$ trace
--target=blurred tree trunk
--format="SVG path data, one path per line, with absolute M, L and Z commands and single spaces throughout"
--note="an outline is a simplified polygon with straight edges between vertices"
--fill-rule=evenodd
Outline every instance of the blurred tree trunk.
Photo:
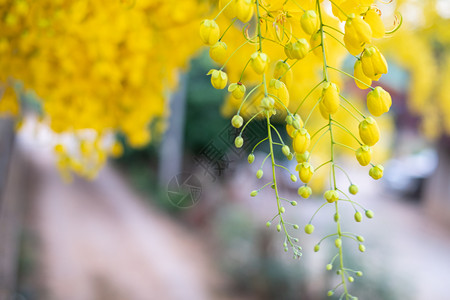
M 25 186 L 17 184 L 21 178 L 11 178 L 16 177 L 18 170 L 10 167 L 11 163 L 14 140 L 14 123 L 12 119 L 0 118 L 0 299 L 13 299 L 16 286 L 17 268 L 17 256 L 19 247 L 20 219 L 20 210 L 17 200 L 17 194 L 12 187 L 12 181 L 15 181 L 17 190 L 23 190 Z
M 170 103 L 170 115 L 167 120 L 168 126 L 161 143 L 159 154 L 159 169 L 158 171 L 159 183 L 163 186 L 167 185 L 171 178 L 182 172 L 183 154 L 184 137 L 185 115 L 187 82 L 187 74 L 180 74 L 178 91 L 171 96 Z

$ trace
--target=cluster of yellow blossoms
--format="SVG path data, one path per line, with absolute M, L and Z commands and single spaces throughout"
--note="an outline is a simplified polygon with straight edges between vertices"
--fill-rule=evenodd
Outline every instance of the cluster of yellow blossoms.
M 222 67 L 208 71 L 212 86 L 218 90 L 227 87 L 230 94 L 224 108 L 224 113 L 233 112 L 231 125 L 242 130 L 235 140 L 235 147 L 240 148 L 244 145 L 243 132 L 248 124 L 257 119 L 264 119 L 267 126 L 267 136 L 254 146 L 248 158 L 250 164 L 256 159 L 253 153 L 261 143 L 268 143 L 270 151 L 255 176 L 260 179 L 264 177 L 262 167 L 267 160 L 271 160 L 272 170 L 271 178 L 264 186 L 251 192 L 251 196 L 256 196 L 264 187 L 271 186 L 274 190 L 278 211 L 267 226 L 277 221 L 276 230 L 285 234 L 284 250 L 292 249 L 295 259 L 301 256 L 300 240 L 291 234 L 291 230 L 300 228 L 286 221 L 283 200 L 296 207 L 297 202 L 283 198 L 277 184 L 277 169 L 289 172 L 292 181 L 297 182 L 297 177 L 290 170 L 276 162 L 274 149 L 279 147 L 288 160 L 296 159 L 298 175 L 303 184 L 298 190 L 300 197 L 307 198 L 312 194 L 312 189 L 308 184 L 321 168 L 328 167 L 330 176 L 330 188 L 323 193 L 324 202 L 305 227 L 305 233 L 310 234 L 315 230 L 311 222 L 318 211 L 326 205 L 333 203 L 335 210 L 336 233 L 326 236 L 315 246 L 315 251 L 319 251 L 321 242 L 326 239 L 334 237 L 338 252 L 326 269 L 332 270 L 335 259 L 341 283 L 328 292 L 331 296 L 339 286 L 343 288 L 342 297 L 355 298 L 348 293 L 347 284 L 355 279 L 352 275 L 362 276 L 361 272 L 344 268 L 342 238 L 349 238 L 358 242 L 360 251 L 364 253 L 363 237 L 342 232 L 338 208 L 341 203 L 350 203 L 355 210 L 354 220 L 359 223 L 363 217 L 357 207 L 362 208 L 369 219 L 374 214 L 352 199 L 336 184 L 336 170 L 342 171 L 351 183 L 347 191 L 353 195 L 358 192 L 358 188 L 335 159 L 336 146 L 353 151 L 359 164 L 363 166 L 371 165 L 368 175 L 377 180 L 383 176 L 383 166 L 372 164 L 372 147 L 380 140 L 380 131 L 374 118 L 388 112 L 392 103 L 390 95 L 380 86 L 372 87 L 372 82 L 377 80 L 389 70 L 384 56 L 372 42 L 385 36 L 385 27 L 381 18 L 381 12 L 375 5 L 373 0 L 338 0 L 332 1 L 306 0 L 225 0 L 218 3 L 220 11 L 215 18 L 202 21 L 199 30 L 202 41 L 210 47 L 209 55 Z M 358 109 L 358 104 L 347 99 L 339 89 L 339 73 L 352 78 L 359 89 L 369 89 L 366 106 L 370 116 Z M 339 68 L 341 60 L 349 54 L 355 57 L 354 74 L 348 74 Z M 285 121 L 287 134 L 292 138 L 292 146 L 287 145 L 273 123 Z M 329 158 L 318 162 L 314 160 L 319 147 L 325 150 Z M 347 122 L 340 119 L 352 119 L 357 121 L 357 128 L 349 126 Z M 327 5 L 332 8 L 332 16 L 326 13 Z M 323 136 L 329 136 L 325 145 Z
M 43 112 L 41 121 L 49 125 L 56 134 L 55 150 L 59 157 L 59 165 L 62 170 L 72 169 L 84 176 L 94 177 L 108 155 L 121 155 L 121 144 L 114 142 L 105 143 L 104 138 L 118 132 L 123 134 L 131 147 L 142 147 L 152 139 L 150 125 L 157 122 L 153 127 L 157 131 L 163 130 L 165 122 L 158 122 L 168 115 L 167 93 L 177 85 L 177 69 L 185 67 L 189 59 L 202 44 L 197 35 L 198 21 L 209 11 L 208 3 L 191 0 L 184 1 L 168 0 L 106 1 L 40 0 L 36 1 L 18 0 L 1 0 L 0 13 L 3 21 L 0 30 L 0 79 L 3 96 L 0 102 L 0 112 L 16 115 L 22 113 L 18 95 L 22 100 L 28 96 L 39 100 Z M 78 147 L 72 148 L 62 142 L 64 132 L 78 137 Z

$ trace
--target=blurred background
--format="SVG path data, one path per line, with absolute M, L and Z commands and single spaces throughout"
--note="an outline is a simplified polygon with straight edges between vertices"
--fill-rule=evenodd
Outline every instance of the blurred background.
M 55 57 L 4 56 L 0 61 L 7 75 L 1 81 L 10 83 L 13 76 L 24 81 L 2 86 L 0 131 L 0 299 L 100 300 L 133 299 L 327 299 L 326 291 L 334 286 L 337 276 L 324 268 L 334 254 L 334 246 L 326 243 L 317 254 L 312 249 L 320 238 L 334 231 L 333 212 L 324 208 L 315 220 L 316 232 L 312 235 L 300 234 L 303 256 L 299 261 L 283 251 L 282 238 L 275 228 L 265 226 L 277 210 L 273 194 L 269 190 L 250 198 L 250 192 L 261 185 L 255 175 L 259 165 L 246 163 L 252 146 L 265 134 L 258 121 L 250 125 L 244 138 L 248 142 L 241 150 L 234 147 L 235 129 L 230 125 L 225 91 L 212 89 L 206 73 L 216 66 L 197 38 L 198 23 L 208 14 L 208 2 L 187 1 L 179 8 L 175 1 L 167 1 L 168 11 L 158 1 L 134 2 L 121 1 L 118 9 L 139 10 L 152 15 L 142 23 L 151 22 L 153 43 L 125 46 L 118 40 L 114 44 L 132 57 L 126 64 L 136 67 L 145 64 L 149 70 L 123 85 L 127 100 L 116 100 L 119 91 L 96 89 L 116 80 L 110 74 L 124 69 L 99 69 L 89 78 L 81 70 L 89 67 L 89 62 L 77 63 L 77 53 L 73 53 L 76 70 L 54 63 L 66 73 L 53 72 L 39 63 Z M 448 299 L 448 280 L 450 273 L 450 96 L 450 0 L 400 1 L 391 2 L 390 13 L 401 12 L 403 24 L 399 31 L 378 43 L 389 63 L 390 71 L 379 84 L 391 94 L 393 101 L 389 119 L 382 122 L 382 160 L 386 175 L 377 183 L 367 176 L 368 169 L 355 165 L 353 154 L 338 158 L 360 189 L 355 199 L 375 212 L 375 217 L 354 223 L 351 208 L 342 211 L 343 227 L 365 237 L 367 251 L 361 254 L 353 243 L 346 244 L 346 265 L 365 273 L 351 284 L 352 293 L 362 299 Z M 298 200 L 299 206 L 288 208 L 287 217 L 303 227 L 323 200 L 320 192 L 305 200 L 296 195 L 298 186 L 280 173 L 280 183 L 285 197 Z M 13 41 L 18 31 L 28 26 L 25 1 L 11 1 L 14 5 L 2 4 L 3 34 Z M 95 161 L 78 166 L 68 154 L 72 146 L 90 157 L 95 153 Z M 64 44 L 48 46 L 51 42 L 41 31 L 39 37 L 28 42 L 51 53 Z M 366 92 L 357 89 L 353 82 L 342 79 L 345 93 L 364 100 Z M 93 83 L 84 95 L 71 96 L 62 90 L 67 86 L 77 89 L 85 84 L 77 76 Z M 148 95 L 135 87 L 143 85 L 162 94 L 143 105 L 137 99 Z M 119 128 L 120 133 L 107 132 L 101 136 L 106 154 L 96 148 L 96 132 L 105 132 L 101 126 Z M 152 59 L 139 60 L 135 53 L 152 49 Z M 106 118 L 94 123 L 102 114 L 115 116 L 119 121 L 112 126 Z M 69 97 L 63 108 L 55 107 L 57 97 Z M 352 74 L 353 62 L 343 59 L 343 69 Z M 255 154 L 257 162 L 261 162 L 267 150 L 262 147 Z M 44 33 L 51 29 L 38 17 L 37 25 Z M 278 159 L 293 170 L 296 166 L 281 155 Z M 192 39 L 188 45 L 178 46 L 183 35 Z M 96 37 L 113 38 L 107 29 Z M 7 53 L 8 47 L 1 38 L 0 51 Z M 122 30 L 119 34 L 127 36 L 134 27 Z M 195 15 L 189 22 L 181 11 Z M 13 87 L 17 97 L 8 95 L 8 87 Z M 61 56 L 71 57 L 72 45 Z M 143 26 L 135 15 L 135 26 Z M 39 15 L 48 17 L 50 13 L 43 10 Z M 52 117 L 47 122 L 43 109 Z M 179 28 L 172 33 L 166 26 Z M 154 22 L 155 17 L 163 19 L 162 23 Z M 171 20 L 163 18 L 170 13 Z

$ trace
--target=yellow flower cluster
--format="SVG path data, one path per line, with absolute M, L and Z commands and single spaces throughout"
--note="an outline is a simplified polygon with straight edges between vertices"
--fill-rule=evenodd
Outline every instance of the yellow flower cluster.
M 355 202 L 336 184 L 336 171 L 340 170 L 346 174 L 350 182 L 349 193 L 353 195 L 358 192 L 358 188 L 334 158 L 338 147 L 351 149 L 362 166 L 371 165 L 368 175 L 377 180 L 383 176 L 383 166 L 372 164 L 372 147 L 380 140 L 380 130 L 374 118 L 363 113 L 356 104 L 346 98 L 339 87 L 339 73 L 352 78 L 360 89 L 370 89 L 367 95 L 367 109 L 375 118 L 389 111 L 392 104 L 391 96 L 381 86 L 371 87 L 372 83 L 388 72 L 388 66 L 385 58 L 373 41 L 385 36 L 385 28 L 381 18 L 381 13 L 372 0 L 335 0 L 328 3 L 332 8 L 332 15 L 327 14 L 322 0 L 225 0 L 219 2 L 219 12 L 215 19 L 204 20 L 200 25 L 200 35 L 205 45 L 210 47 L 210 57 L 222 66 L 209 71 L 212 86 L 217 89 L 228 88 L 230 94 L 223 108 L 224 114 L 232 115 L 232 125 L 242 130 L 235 140 L 236 147 L 241 148 L 245 142 L 242 135 L 248 123 L 256 119 L 263 119 L 267 124 L 267 136 L 254 146 L 248 158 L 248 163 L 254 163 L 255 157 L 253 153 L 260 143 L 268 143 L 270 151 L 256 174 L 257 179 L 264 179 L 262 167 L 266 161 L 270 161 L 272 166 L 271 178 L 262 188 L 252 191 L 251 196 L 257 196 L 260 190 L 270 185 L 274 189 L 278 212 L 267 225 L 276 220 L 276 230 L 285 234 L 285 251 L 292 249 L 295 259 L 301 255 L 298 239 L 292 236 L 284 215 L 285 211 L 278 187 L 276 170 L 288 171 L 293 182 L 298 178 L 287 168 L 276 163 L 274 148 L 279 147 L 288 160 L 296 159 L 298 176 L 304 185 L 299 187 L 298 194 L 303 198 L 308 198 L 313 190 L 308 184 L 319 173 L 323 173 L 322 167 L 329 167 L 330 187 L 323 195 L 325 202 L 318 210 L 328 204 L 333 204 L 336 210 L 334 220 L 337 224 L 335 245 L 338 249 L 339 264 L 338 272 L 341 276 L 343 292 L 341 297 L 352 297 L 347 290 L 347 283 L 354 281 L 343 266 L 342 251 L 342 235 L 338 209 L 342 199 L 353 204 L 356 222 L 362 221 L 362 214 L 356 209 Z M 340 63 L 347 53 L 356 57 L 353 76 L 340 69 Z M 272 123 L 283 120 L 286 124 L 287 135 L 292 138 L 292 150 Z M 312 219 L 305 227 L 305 232 L 310 235 L 314 230 Z M 316 153 L 324 149 L 329 158 L 323 162 Z M 358 126 L 350 127 L 347 119 L 356 119 Z M 364 209 L 368 218 L 373 216 L 370 210 Z M 358 244 L 359 251 L 365 251 L 364 245 Z M 328 145 L 324 142 L 323 136 L 329 136 Z M 293 206 L 297 206 L 297 201 L 288 201 Z M 320 248 L 320 243 L 314 248 L 317 252 Z
M 197 24 L 209 9 L 208 2 L 192 0 L 180 1 L 173 0 L 101 1 L 41 0 L 34 1 L 20 0 L 1 0 L 0 11 L 3 21 L 0 30 L 0 80 L 5 94 L 0 103 L 0 110 L 17 114 L 20 110 L 12 88 L 16 82 L 22 82 L 26 90 L 34 90 L 43 107 L 43 122 L 47 123 L 55 133 L 74 133 L 88 129 L 96 131 L 96 140 L 101 141 L 104 136 L 117 132 L 123 133 L 131 147 L 143 147 L 152 139 L 148 125 L 167 116 L 167 93 L 177 85 L 177 70 L 185 67 L 189 57 L 200 47 L 201 43 L 197 36 Z M 75 157 L 74 153 L 66 153 L 64 148 L 60 154 L 63 165 L 76 170 L 83 169 L 82 158 L 78 158 L 75 163 L 67 163 L 66 157 Z M 106 150 L 99 142 L 91 147 L 101 152 L 101 157 L 105 157 L 118 150 L 111 149 L 111 142 Z M 91 155 L 91 151 L 78 151 L 83 158 Z M 103 163 L 103 158 L 94 166 L 96 171 Z M 165 125 L 161 123 L 156 128 L 161 131 Z

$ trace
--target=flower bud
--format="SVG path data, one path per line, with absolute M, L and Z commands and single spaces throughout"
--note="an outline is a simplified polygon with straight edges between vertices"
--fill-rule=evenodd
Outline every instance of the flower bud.
M 241 148 L 243 146 L 243 142 L 244 142 L 242 137 L 240 136 L 239 136 L 235 138 L 235 144 L 236 148 Z
M 358 192 L 358 186 L 354 185 L 356 184 L 351 184 L 349 187 L 349 193 L 353 195 L 356 195 Z
M 340 214 L 339 213 L 335 213 L 334 216 L 334 221 L 337 222 L 340 220 Z
M 354 77 L 360 80 L 355 80 L 355 82 L 358 88 L 363 89 L 367 89 L 372 83 L 372 79 L 371 79 L 365 75 L 363 71 L 362 66 L 361 60 L 357 59 L 354 66 Z
M 294 157 L 292 153 L 289 153 L 287 157 L 287 158 L 289 161 L 293 159 L 293 157 Z
M 270 111 L 274 109 L 275 101 L 272 97 L 265 97 L 261 100 L 260 107 L 268 111 Z
M 356 150 L 355 154 L 358 161 L 361 166 L 365 166 L 369 164 L 371 160 L 371 157 L 372 151 L 370 147 L 366 145 L 363 145 Z
M 232 126 L 236 128 L 240 128 L 243 124 L 243 118 L 239 115 L 234 115 L 231 121 Z
M 279 223 L 276 228 L 279 233 L 281 230 L 281 226 Z
M 219 89 L 224 89 L 227 84 L 227 82 L 228 78 L 226 73 L 220 70 L 212 69 L 207 73 L 207 75 L 211 75 L 211 83 L 214 88 Z
M 256 174 L 256 176 L 258 179 L 262 178 L 263 174 L 263 170 L 261 169 L 259 169 Z
M 384 169 L 385 168 L 381 165 L 376 165 L 369 170 L 369 174 L 373 179 L 377 180 L 381 178 L 382 178 Z
M 215 21 L 213 20 L 206 19 L 201 22 L 200 29 L 200 36 L 202 40 L 206 45 L 210 45 L 211 46 L 215 44 L 218 40 L 220 36 L 220 31 L 219 27 Z
M 356 222 L 361 222 L 362 220 L 362 214 L 358 211 L 354 214 L 354 218 Z
M 309 35 L 311 35 L 316 32 L 319 28 L 319 18 L 314 10 L 306 10 L 301 17 L 300 21 L 303 31 Z
M 359 271 L 357 271 L 356 274 L 356 276 L 360 277 L 363 276 L 363 272 Z
M 326 112 L 329 114 L 333 114 L 336 113 L 339 107 L 340 103 L 339 89 L 336 84 L 330 82 L 326 82 L 323 88 L 322 93 L 322 102 Z
M 236 0 L 235 8 L 236 16 L 238 19 L 244 23 L 247 23 L 252 18 L 254 10 L 253 9 L 254 6 L 251 0 Z
M 258 74 L 263 74 L 267 68 L 268 67 L 269 59 L 267 55 L 267 54 L 257 51 L 251 55 L 251 59 L 250 64 L 254 71 Z
M 282 147 L 282 151 L 283 155 L 287 157 L 290 153 L 290 151 L 289 146 L 285 145 L 283 146 Z
M 251 164 L 254 162 L 255 158 L 254 153 L 253 155 L 252 153 L 248 155 L 248 163 Z
M 382 74 L 386 74 L 388 71 L 388 66 L 386 60 L 377 47 L 373 46 L 365 49 L 361 57 L 362 67 L 364 74 L 368 77 L 373 80 L 378 80 Z
M 318 252 L 320 249 L 320 245 L 318 244 L 317 243 L 314 247 L 314 252 Z
M 308 186 L 303 186 L 298 189 L 298 195 L 299 195 L 304 198 L 309 198 L 309 197 L 312 193 L 312 191 L 310 187 Z
M 305 233 L 310 234 L 312 234 L 314 230 L 314 226 L 311 224 L 307 224 L 304 229 Z
M 374 90 L 370 91 L 367 96 L 367 106 L 370 113 L 374 116 L 379 116 L 383 114 L 384 113 L 388 112 L 392 104 L 392 100 L 390 94 L 384 90 L 384 89 L 379 86 L 377 86 Z
M 280 60 L 276 63 L 273 75 L 274 78 L 280 80 L 286 84 L 286 86 L 288 86 L 292 83 L 293 77 L 293 73 L 288 63 L 283 61 L 284 60 Z
M 302 182 L 307 183 L 310 181 L 314 173 L 314 169 L 308 162 L 304 162 L 297 165 L 296 169 L 299 173 L 299 176 Z
M 333 290 L 329 290 L 327 293 L 328 298 L 329 297 L 333 296 L 334 292 Z
M 341 248 L 342 246 L 342 240 L 340 238 L 336 238 L 338 239 L 335 239 L 335 245 L 337 248 Z
M 322 38 L 320 32 L 317 32 L 313 34 L 310 39 L 310 45 L 313 52 L 318 58 L 323 59 L 323 56 L 322 47 L 320 46 L 322 42 Z M 324 40 L 326 39 L 324 36 Z M 328 55 L 325 56 L 328 57 Z
M 354 55 L 358 55 L 363 49 L 363 44 L 371 42 L 372 35 L 372 31 L 370 25 L 365 22 L 360 16 L 355 16 L 355 14 L 350 14 L 346 22 L 345 27 L 344 42 L 346 46 L 350 53 Z
M 291 174 L 290 178 L 292 182 L 296 182 L 297 181 L 297 177 L 293 174 Z
M 292 201 L 290 202 L 292 206 L 297 206 L 298 203 L 296 201 Z
M 266 224 L 266 227 L 270 227 L 271 223 L 269 220 Z
M 331 269 L 332 271 L 332 264 L 327 264 L 326 266 L 326 270 L 330 271 Z
M 246 89 L 245 85 L 240 82 L 236 83 L 234 83 L 230 84 L 228 88 L 228 92 L 231 92 L 233 97 L 237 99 L 242 99 L 246 91 Z
M 327 190 L 324 194 L 324 198 L 328 201 L 326 202 L 332 203 L 338 200 L 339 199 L 339 195 L 337 191 L 335 190 Z
M 224 64 L 227 58 L 227 46 L 224 42 L 220 41 L 219 41 L 214 44 L 214 45 L 210 47 L 209 54 L 211 58 L 212 59 L 216 62 L 220 64 Z
M 349 282 L 354 282 L 354 278 L 351 276 L 349 276 L 348 279 Z
M 381 38 L 384 36 L 385 32 L 385 27 L 380 15 L 379 14 L 376 9 L 372 8 L 365 13 L 364 20 L 371 27 L 372 33 L 374 38 Z
M 299 163 L 307 162 L 309 158 L 310 153 L 307 151 L 306 151 L 302 153 L 296 153 L 296 161 Z
M 364 245 L 360 244 L 359 247 L 358 246 L 360 252 L 365 252 L 366 249 Z
M 250 194 L 251 197 L 253 197 L 257 196 L 258 192 L 257 190 L 253 190 Z
M 288 90 L 286 86 L 282 81 L 275 79 L 271 79 L 268 85 L 267 89 L 269 94 L 275 98 L 275 108 L 281 110 L 285 110 L 286 108 L 289 104 L 289 94 Z
M 283 207 L 282 206 L 279 210 L 280 213 L 285 213 L 285 208 Z
M 360 242 L 364 242 L 364 237 L 362 236 L 357 236 L 357 240 Z
M 309 45 L 306 39 L 302 38 L 301 38 L 292 44 L 292 49 L 290 49 L 290 53 L 292 57 L 292 59 L 303 59 L 307 54 L 309 50 Z
M 306 151 L 309 146 L 310 142 L 310 136 L 306 129 L 302 128 L 297 132 L 293 140 L 293 150 L 297 153 L 302 153 Z
M 373 211 L 369 210 L 366 210 L 365 213 L 366 217 L 370 219 L 374 217 L 374 215 Z
M 293 59 L 292 51 L 293 47 L 293 44 L 290 42 L 288 43 L 284 46 L 284 51 L 286 55 L 289 59 Z
M 378 126 L 375 120 L 371 117 L 368 117 L 361 122 L 360 121 L 359 128 L 359 133 L 360 137 L 364 144 L 371 146 L 375 145 L 378 141 L 380 137 L 380 134 Z
M 296 224 L 294 224 L 293 227 L 295 229 L 299 229 L 299 226 Z

